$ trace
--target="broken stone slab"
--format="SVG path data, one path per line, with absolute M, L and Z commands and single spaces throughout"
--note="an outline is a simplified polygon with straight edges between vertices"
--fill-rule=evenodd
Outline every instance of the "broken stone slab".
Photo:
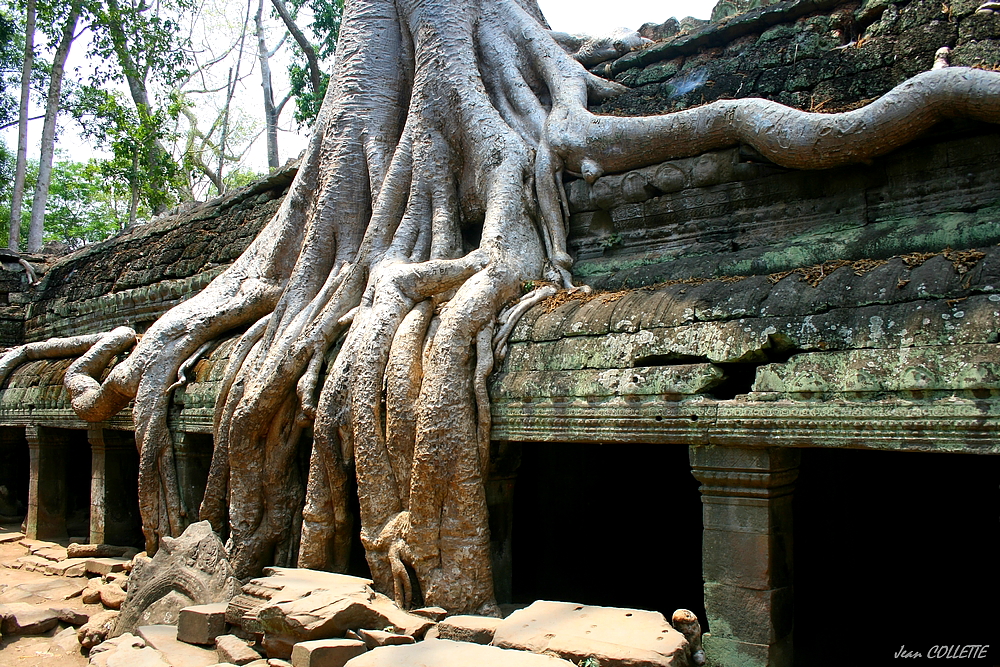
M 99 575 L 103 575 L 120 572 L 124 572 L 131 559 L 116 557 L 101 557 L 99 558 L 88 558 L 86 562 L 86 571 L 93 574 Z
M 80 645 L 76 635 L 76 628 L 66 628 L 55 635 L 52 639 L 52 644 L 64 653 L 73 654 L 78 654 L 80 650 Z
M 343 667 L 350 660 L 365 653 L 367 649 L 364 642 L 350 639 L 322 639 L 297 643 L 293 648 L 291 662 L 293 667 Z
M 0 544 L 4 544 L 14 542 L 18 542 L 24 539 L 25 537 L 24 533 L 18 532 L 13 532 L 0 529 Z
M 496 630 L 502 619 L 498 618 L 472 615 L 455 615 L 447 618 L 439 623 L 436 627 L 438 638 L 457 641 L 462 641 L 480 644 L 491 644 Z
M 118 611 L 106 610 L 93 615 L 86 623 L 77 630 L 77 637 L 80 644 L 84 649 L 89 649 L 98 645 L 106 641 L 113 628 L 119 613 Z M 131 637 L 130 632 L 127 636 Z
M 58 616 L 60 621 L 69 625 L 76 626 L 80 626 L 86 624 L 89 620 L 91 616 L 89 612 L 68 607 L 53 607 L 51 608 Z
M 229 601 L 239 590 L 239 582 L 233 577 L 224 546 L 207 521 L 201 521 L 190 525 L 179 538 L 164 537 L 154 557 L 149 558 L 139 554 L 132 560 L 133 568 L 129 579 L 127 599 L 123 605 L 116 632 L 128 632 L 140 625 L 177 624 L 181 609 L 196 605 Z
M 356 632 L 357 638 L 364 642 L 368 649 L 373 649 L 381 646 L 410 644 L 415 642 L 415 639 L 409 635 L 396 633 L 380 630 L 358 629 Z
M 127 593 L 116 583 L 108 583 L 102 585 L 99 590 L 101 602 L 104 606 L 110 609 L 120 609 L 124 603 L 127 597 Z
M 53 601 L 64 601 L 79 596 L 86 588 L 83 584 L 59 579 L 48 579 L 40 581 L 28 582 L 18 585 L 17 588 L 21 589 L 41 598 Z
M 46 565 L 45 572 L 50 575 L 66 577 L 82 577 L 86 576 L 86 558 L 68 558 L 64 560 Z
M 44 573 L 51 561 L 40 556 L 32 555 L 28 555 L 17 558 L 19 565 L 18 569 L 29 571 Z
M 138 627 L 138 635 L 150 646 L 163 654 L 168 664 L 174 667 L 207 667 L 219 662 L 219 657 L 215 650 L 203 648 L 176 640 L 176 627 L 171 625 L 154 625 Z
M 372 592 L 364 596 L 356 595 L 348 596 L 328 591 L 319 591 L 299 599 L 278 604 L 271 604 L 260 609 L 257 615 L 265 636 L 288 637 L 296 642 L 335 636 L 342 636 L 348 629 L 393 627 L 401 633 L 420 638 L 434 623 L 428 619 L 410 614 L 400 609 L 385 596 Z
M 405 646 L 389 646 L 375 649 L 348 662 L 349 667 L 567 667 L 574 667 L 574 663 L 553 656 L 513 650 L 507 650 L 492 646 L 438 639 L 432 639 Z
M 64 560 L 68 557 L 66 547 L 58 546 L 46 547 L 33 551 L 31 555 L 41 557 L 51 562 L 59 562 Z
M 441 607 L 422 607 L 424 608 L 414 609 L 410 612 L 418 616 L 422 616 L 436 622 L 440 621 L 448 616 L 448 611 Z
M 40 549 L 52 547 L 60 547 L 57 543 L 41 540 L 26 538 L 21 541 L 21 545 L 28 549 L 29 553 L 33 553 Z
M 263 630 L 257 621 L 257 615 L 260 609 L 269 604 L 278 604 L 295 600 L 308 595 L 315 591 L 327 591 L 338 592 L 346 596 L 355 594 L 369 595 L 372 580 L 322 571 L 294 568 L 269 567 L 264 569 L 264 576 L 253 579 L 242 587 L 240 593 L 233 597 L 227 610 L 227 621 L 231 624 L 240 626 L 246 631 L 261 634 Z
M 86 544 L 72 543 L 67 547 L 68 557 L 73 558 L 91 558 L 114 557 L 133 558 L 138 552 L 135 548 L 105 544 Z
M 30 592 L 22 589 L 18 586 L 13 586 L 4 590 L 0 595 L 0 604 L 8 604 L 18 602 L 26 602 L 40 599 L 37 596 Z
M 262 659 L 261 655 L 244 641 L 236 636 L 223 634 L 215 638 L 215 648 L 220 662 L 226 662 L 240 666 Z
M 692 648 L 688 640 L 670 625 L 661 613 L 642 610 L 582 605 L 563 602 L 537 601 L 531 605 L 513 613 L 498 625 L 492 644 L 497 647 L 552 654 L 574 661 L 593 656 L 603 667 L 624 667 L 628 665 L 641 664 L 651 667 L 686 667 L 693 664 Z M 585 646 L 591 653 L 580 655 L 579 646 Z
M 225 618 L 227 603 L 222 602 L 210 604 L 189 606 L 180 610 L 178 618 L 177 633 L 177 639 L 186 643 L 210 645 L 215 642 L 216 637 L 226 634 L 227 624 Z
M 116 638 L 104 642 L 91 649 L 89 656 L 91 665 L 95 667 L 173 667 L 166 659 L 162 653 L 151 647 L 147 646 L 144 640 L 130 633 L 126 633 Z
M 44 633 L 56 626 L 60 620 L 57 613 L 50 609 L 25 603 L 12 603 L 5 605 L 0 605 L 0 630 L 5 635 L 36 635 Z

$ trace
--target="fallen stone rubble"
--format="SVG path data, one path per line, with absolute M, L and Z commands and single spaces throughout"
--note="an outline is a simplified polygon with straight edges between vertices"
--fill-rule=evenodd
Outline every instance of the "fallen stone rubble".
M 695 667 L 705 664 L 698 621 L 690 611 L 678 610 L 670 623 L 658 612 L 541 601 L 513 612 L 505 619 L 466 615 L 448 616 L 445 610 L 432 607 L 405 611 L 374 589 L 369 579 L 303 569 L 269 568 L 221 601 L 187 605 L 171 615 L 172 623 L 156 622 L 135 627 L 125 621 L 123 605 L 175 605 L 192 595 L 163 584 L 171 554 L 151 558 L 108 545 L 70 545 L 69 549 L 50 543 L 21 539 L 29 554 L 2 565 L 52 575 L 52 585 L 26 584 L 0 588 L 0 630 L 5 634 L 49 634 L 64 650 L 82 652 L 95 667 L 345 667 L 468 667 L 565 667 L 596 664 L 602 667 Z M 172 543 L 173 556 L 212 553 L 214 558 L 186 558 L 206 576 L 229 571 L 224 553 L 201 526 Z M 95 611 L 65 608 L 58 603 L 78 596 Z M 129 609 L 130 618 L 150 618 L 143 610 Z

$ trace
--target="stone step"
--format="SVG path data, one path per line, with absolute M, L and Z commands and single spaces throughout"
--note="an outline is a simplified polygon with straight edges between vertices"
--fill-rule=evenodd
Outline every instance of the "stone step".
M 0 544 L 22 541 L 25 537 L 23 533 L 16 531 L 11 531 L 0 528 Z

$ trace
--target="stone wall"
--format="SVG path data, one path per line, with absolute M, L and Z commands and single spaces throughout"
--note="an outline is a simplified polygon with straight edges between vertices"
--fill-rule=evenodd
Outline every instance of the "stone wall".
M 839 111 L 880 96 L 909 77 L 931 68 L 938 48 L 952 47 L 951 64 L 991 68 L 1000 64 L 1000 14 L 976 11 L 981 0 L 920 0 L 845 2 L 834 0 L 784 0 L 666 40 L 591 70 L 633 88 L 631 92 L 596 107 L 598 112 L 623 115 L 647 115 L 679 110 L 719 99 L 764 97 L 801 109 L 824 112 Z

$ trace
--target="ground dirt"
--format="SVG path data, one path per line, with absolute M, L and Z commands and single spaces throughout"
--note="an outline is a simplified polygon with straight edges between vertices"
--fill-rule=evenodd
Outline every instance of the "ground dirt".
M 80 651 L 78 643 L 75 649 L 67 650 L 58 645 L 53 637 L 71 626 L 61 623 L 45 634 L 34 636 L 3 636 L 0 642 L 0 667 L 85 667 L 89 661 Z M 28 549 L 19 542 L 0 543 L 0 601 L 5 592 L 20 584 L 58 578 L 37 572 L 6 568 L 2 564 L 29 554 Z M 18 600 L 42 607 L 66 607 L 82 610 L 90 615 L 103 611 L 103 606 L 99 604 L 84 604 L 79 596 L 63 601 L 54 601 L 36 597 Z M 0 525 L 0 536 L 20 529 L 15 525 Z M 87 583 L 85 578 L 66 578 L 68 582 Z M 66 547 L 68 541 L 51 540 Z

